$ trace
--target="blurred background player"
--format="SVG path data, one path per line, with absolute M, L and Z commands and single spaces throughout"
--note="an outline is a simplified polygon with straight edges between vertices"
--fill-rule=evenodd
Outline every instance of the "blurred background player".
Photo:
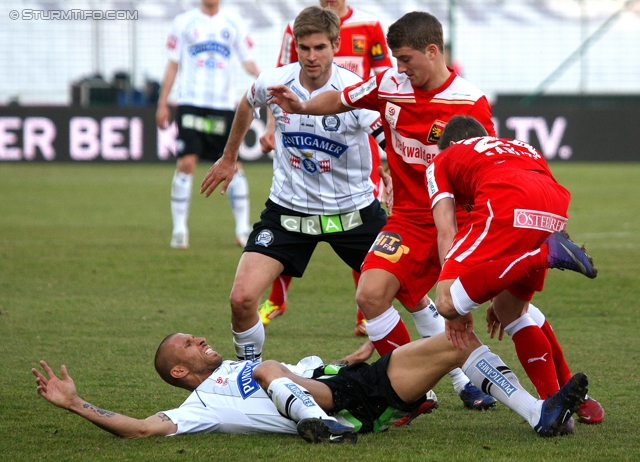
M 367 318 L 367 333 L 381 356 L 410 341 L 409 331 L 392 303 L 396 297 L 411 314 L 418 332 L 424 338 L 444 332 L 444 321 L 427 295 L 437 281 L 440 270 L 437 242 L 437 233 L 429 205 L 425 199 L 427 192 L 424 179 L 427 167 L 439 152 L 437 142 L 449 119 L 458 114 L 470 114 L 479 119 L 490 133 L 495 133 L 491 116 L 491 108 L 483 92 L 447 67 L 443 55 L 444 43 L 442 26 L 436 17 L 426 12 L 413 12 L 405 15 L 389 27 L 387 43 L 397 62 L 397 69 L 391 69 L 341 91 L 327 91 L 303 102 L 284 86 L 272 88 L 273 99 L 288 112 L 307 114 L 337 114 L 357 108 L 376 110 L 381 114 L 385 133 L 387 157 L 393 182 L 394 197 L 393 212 L 365 258 L 356 295 L 357 304 Z M 459 368 L 450 373 L 454 388 L 467 408 L 483 410 L 496 405 L 496 400 L 476 387 Z M 460 217 L 467 214 L 459 208 Z
M 179 70 L 179 87 L 178 106 L 175 119 L 178 127 L 177 154 L 177 167 L 172 181 L 171 206 L 173 225 L 171 248 L 188 249 L 189 235 L 187 222 L 192 191 L 192 178 L 198 157 L 215 161 L 220 157 L 228 137 L 236 107 L 231 58 L 237 58 L 248 73 L 258 76 L 259 70 L 252 57 L 252 43 L 245 26 L 240 19 L 220 10 L 220 0 L 202 0 L 201 6 L 181 14 L 174 19 L 171 32 L 167 40 L 168 62 L 158 102 L 156 121 L 159 128 L 166 129 L 170 122 L 169 95 Z M 229 189 L 229 199 L 236 223 L 235 230 L 237 244 L 243 246 L 250 231 L 248 185 L 243 171 L 239 168 Z
M 355 10 L 347 5 L 345 0 L 320 0 L 320 7 L 333 9 L 340 18 L 340 34 L 341 42 L 340 49 L 334 54 L 334 63 L 355 73 L 365 80 L 373 73 L 377 74 L 391 68 L 392 64 L 381 24 L 375 16 L 359 10 Z M 285 312 L 287 305 L 287 293 L 292 278 L 288 276 L 280 276 L 274 282 L 268 298 L 260 307 L 260 316 L 265 327 L 272 320 Z M 291 21 L 285 30 L 277 66 L 279 67 L 298 61 L 293 26 L 294 21 Z M 381 164 L 380 147 L 373 137 L 369 137 L 372 156 L 371 179 L 374 185 L 376 197 L 382 202 L 384 194 L 384 184 L 378 171 Z M 264 152 L 268 152 L 274 149 L 274 118 L 268 110 L 268 126 L 266 134 L 260 140 Z M 355 334 L 359 336 L 366 335 L 366 324 L 362 312 L 357 308 Z M 359 272 L 352 271 L 356 287 L 359 279 Z

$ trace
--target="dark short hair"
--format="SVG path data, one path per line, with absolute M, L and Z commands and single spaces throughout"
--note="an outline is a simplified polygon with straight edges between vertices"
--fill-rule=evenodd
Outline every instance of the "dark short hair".
M 415 11 L 406 14 L 399 19 L 389 27 L 387 35 L 387 44 L 390 49 L 397 49 L 403 47 L 408 47 L 420 51 L 426 50 L 427 46 L 434 43 L 438 48 L 440 53 L 444 53 L 444 42 L 442 25 L 438 19 L 433 15 L 426 12 Z
M 154 365 L 157 372 L 163 380 L 173 386 L 180 387 L 180 380 L 171 375 L 171 371 L 178 363 L 177 359 L 173 351 L 168 348 L 167 344 L 176 333 L 173 333 L 164 338 L 160 344 L 155 354 Z
M 449 147 L 451 142 L 455 142 L 470 138 L 486 136 L 489 134 L 481 123 L 471 116 L 462 115 L 460 116 L 455 116 L 450 119 L 442 133 L 437 145 L 441 152 L 442 151 Z
M 296 40 L 317 33 L 325 33 L 332 44 L 338 38 L 340 31 L 340 19 L 335 12 L 327 8 L 322 8 L 318 6 L 311 6 L 302 10 L 295 19 L 293 27 L 293 34 Z

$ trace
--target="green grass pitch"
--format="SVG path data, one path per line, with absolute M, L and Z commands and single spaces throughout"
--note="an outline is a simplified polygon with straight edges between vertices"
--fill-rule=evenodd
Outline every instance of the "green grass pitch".
M 3 367 L 0 389 L 0 452 L 3 460 L 121 460 L 354 461 L 475 461 L 640 460 L 640 334 L 640 164 L 552 164 L 557 179 L 573 192 L 568 229 L 575 241 L 586 245 L 600 272 L 594 281 L 573 273 L 550 271 L 545 290 L 534 299 L 553 325 L 573 372 L 585 371 L 590 377 L 590 394 L 603 403 L 607 415 L 601 426 L 576 425 L 575 436 L 545 440 L 538 437 L 523 420 L 503 406 L 482 414 L 464 410 L 446 377 L 436 388 L 441 408 L 406 427 L 375 435 L 364 435 L 356 446 L 310 446 L 297 436 L 196 435 L 128 441 L 112 436 L 80 418 L 52 406 L 37 395 L 31 368 L 44 358 L 57 370 L 66 363 L 82 398 L 103 408 L 141 418 L 180 405 L 188 392 L 167 386 L 156 375 L 151 362 L 158 343 L 168 333 L 178 331 L 203 335 L 224 357 L 233 358 L 228 296 L 241 250 L 234 244 L 233 222 L 227 200 L 216 192 L 208 200 L 194 192 L 190 217 L 191 249 L 179 252 L 169 247 L 171 227 L 169 196 L 173 165 L 132 165 L 24 164 L 0 164 L 0 351 Z M 355 304 L 350 270 L 324 245 L 319 246 L 304 278 L 292 283 L 287 314 L 268 326 L 265 357 L 290 362 L 315 353 L 329 361 L 357 349 L 362 340 L 353 335 Z M 244 165 L 251 189 L 252 221 L 256 221 L 268 194 L 271 175 L 270 165 Z M 530 391 L 534 391 L 517 360 L 511 340 L 490 340 L 484 330 L 484 307 L 475 314 L 477 334 L 512 367 Z M 194 175 L 194 191 L 207 171 L 203 164 Z M 402 312 L 413 337 L 417 338 L 410 316 Z

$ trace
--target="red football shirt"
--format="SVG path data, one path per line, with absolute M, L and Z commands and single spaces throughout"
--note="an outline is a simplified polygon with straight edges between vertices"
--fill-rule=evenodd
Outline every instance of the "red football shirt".
M 437 143 L 446 124 L 454 115 L 469 115 L 480 121 L 490 135 L 496 135 L 491 116 L 491 108 L 484 94 L 476 87 L 453 72 L 442 86 L 428 92 L 412 86 L 406 75 L 394 69 L 390 69 L 385 72 L 343 90 L 342 103 L 348 106 L 380 111 L 385 132 L 387 156 L 394 187 L 394 199 L 393 214 L 402 214 L 405 218 L 421 223 L 433 224 L 425 183 L 425 170 L 438 153 Z

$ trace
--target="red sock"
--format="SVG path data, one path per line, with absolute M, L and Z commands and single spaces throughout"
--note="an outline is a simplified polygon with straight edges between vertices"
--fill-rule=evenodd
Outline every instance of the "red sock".
M 401 346 L 410 342 L 410 336 L 404 323 L 401 318 L 390 333 L 382 339 L 372 342 L 380 356 L 382 356 Z
M 292 278 L 291 276 L 280 276 L 273 282 L 271 292 L 268 298 L 272 303 L 278 306 L 282 306 L 286 302 L 288 289 L 291 282 Z
M 499 294 L 508 287 L 530 276 L 533 272 L 547 268 L 548 245 L 542 244 L 539 252 L 533 251 L 523 255 L 514 255 L 476 265 L 468 270 L 459 277 L 461 283 L 471 300 L 480 304 L 490 300 Z M 533 255 L 529 255 L 533 252 L 537 252 Z
M 545 399 L 559 390 L 558 380 L 556 376 L 556 370 L 553 358 L 551 345 L 542 331 L 537 325 L 532 326 L 528 326 L 515 333 L 512 337 L 519 360 L 536 389 L 541 398 Z
M 541 329 L 550 343 L 557 376 L 558 381 L 560 386 L 562 386 L 569 381 L 572 377 L 570 369 L 565 359 L 563 351 L 558 341 L 552 328 L 546 320 Z

